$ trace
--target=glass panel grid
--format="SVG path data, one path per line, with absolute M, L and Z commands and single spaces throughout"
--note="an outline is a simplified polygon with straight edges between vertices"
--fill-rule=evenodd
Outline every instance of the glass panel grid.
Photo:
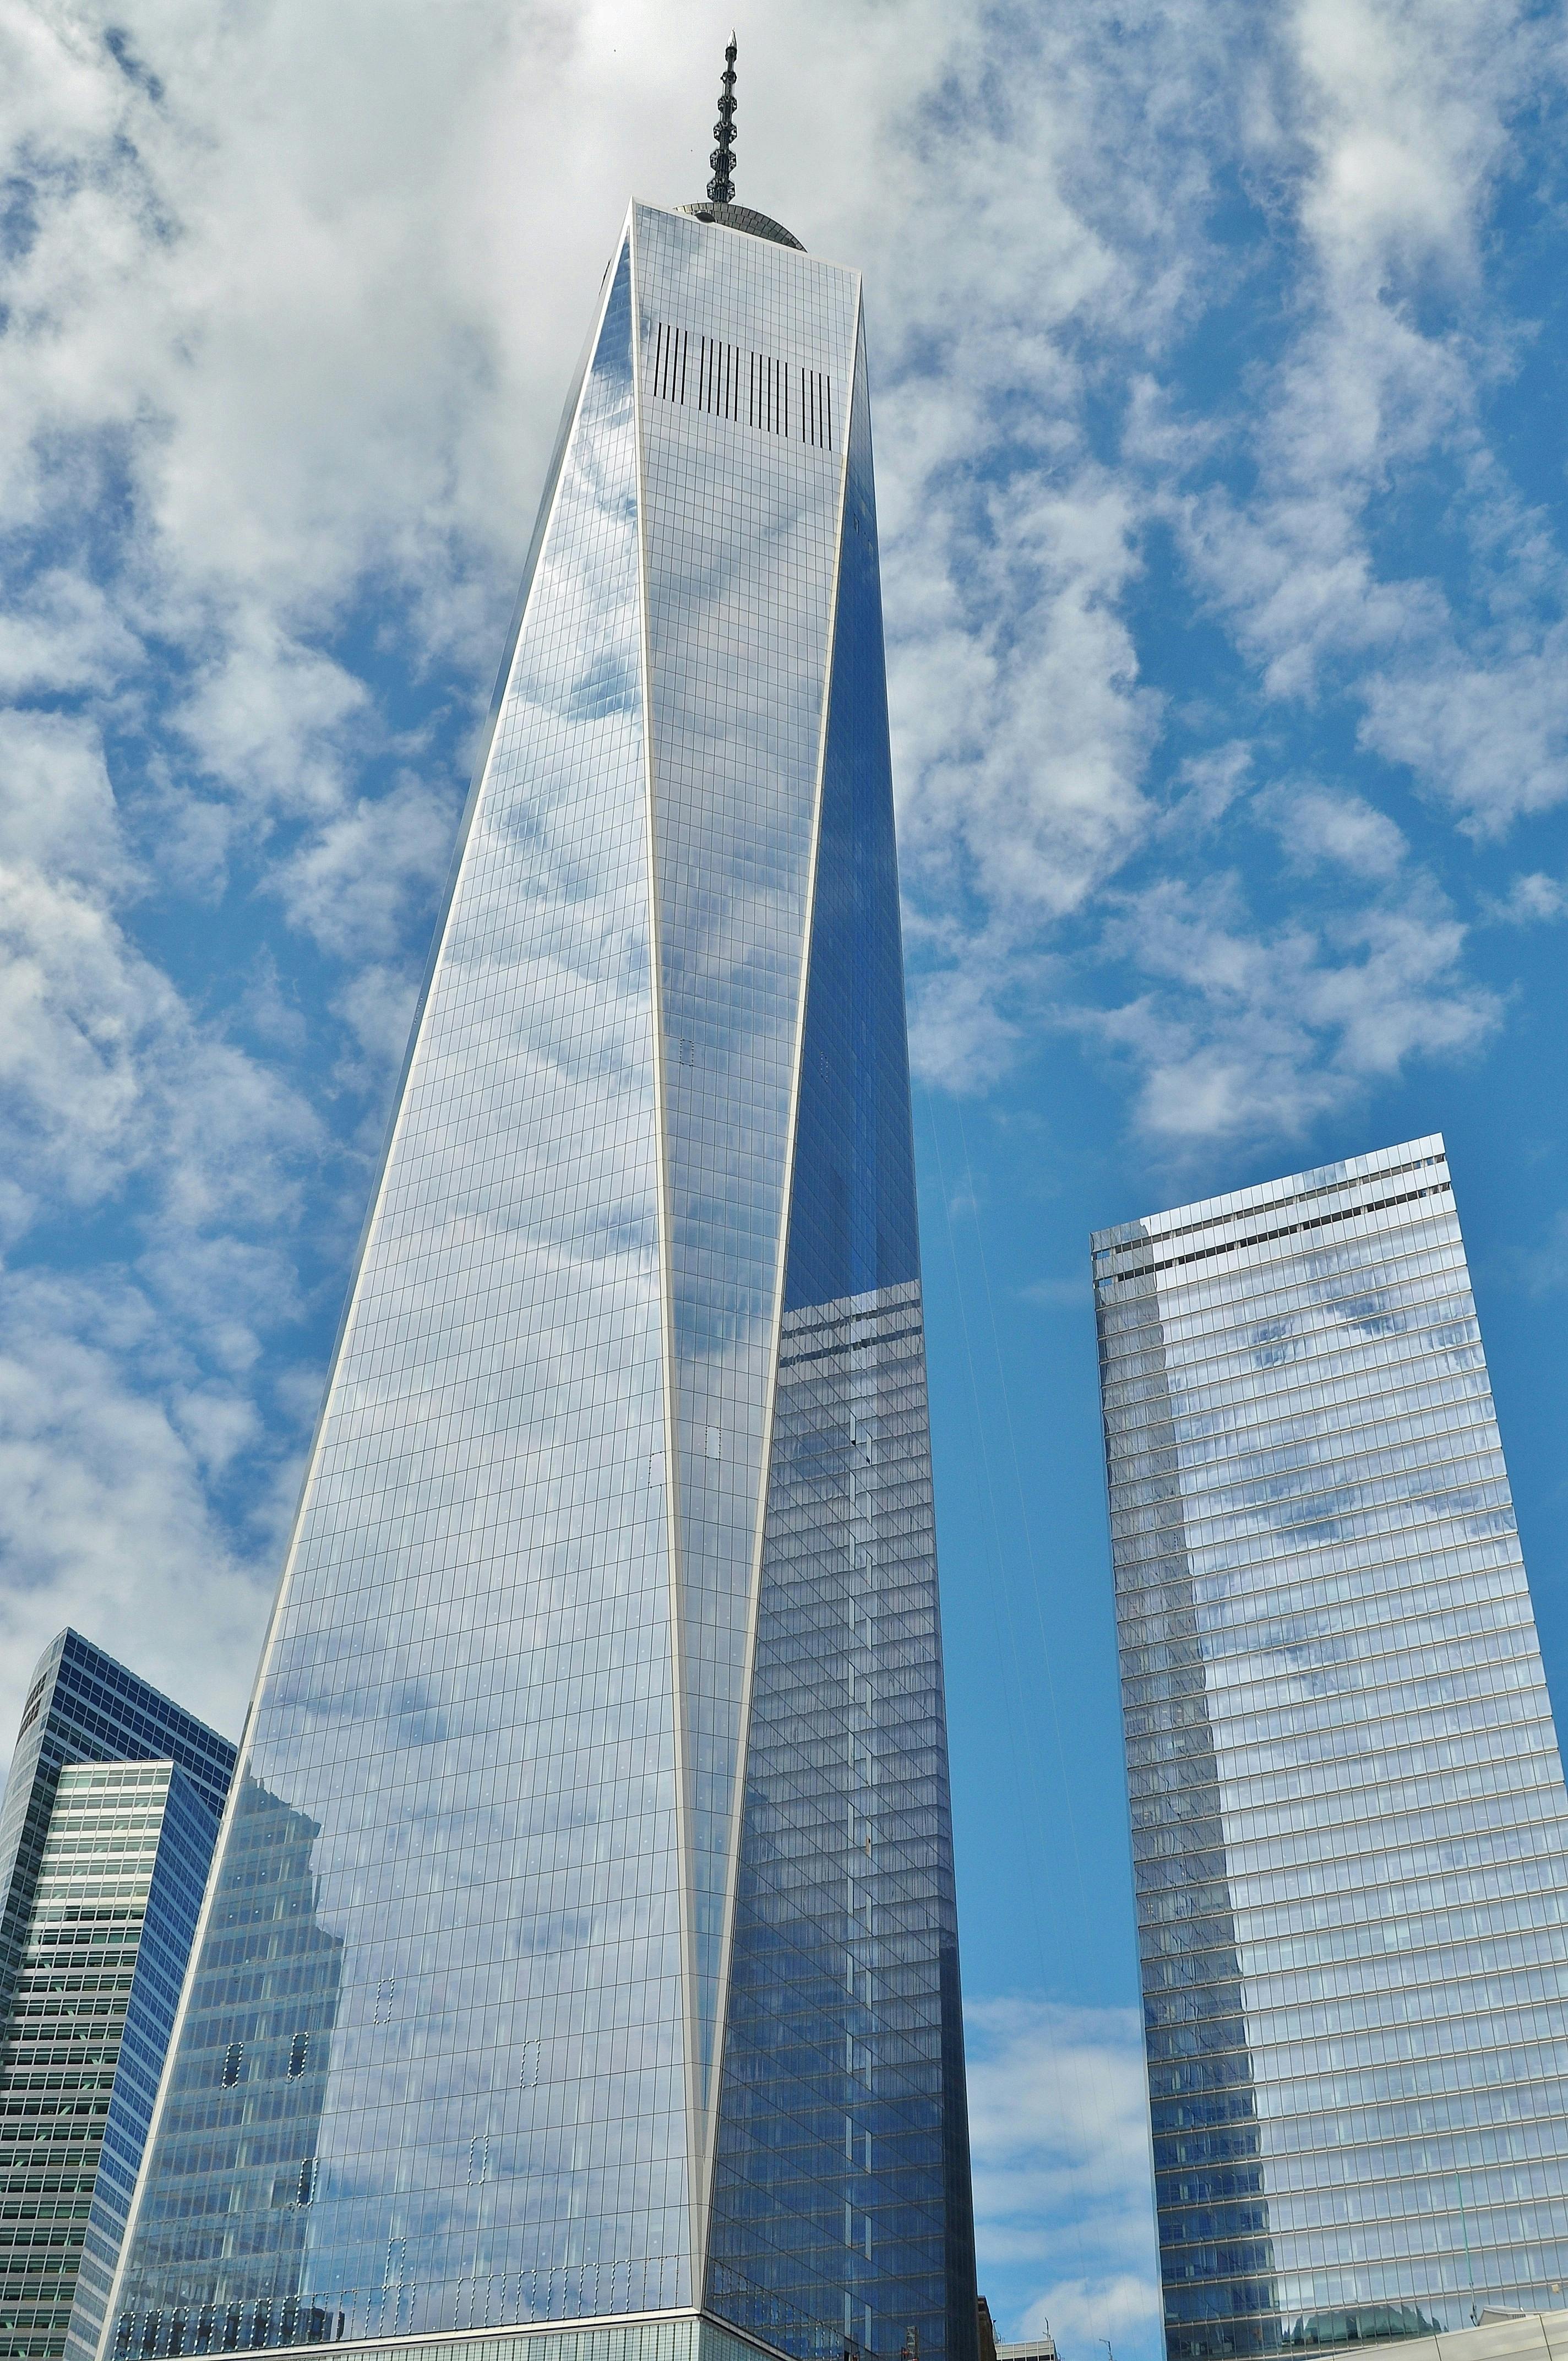
M 147 2356 L 411 2338 L 690 2306 L 784 2322 L 789 2354 L 896 2347 L 913 2322 L 927 2356 L 973 2361 L 974 2290 L 929 1473 L 871 455 L 852 272 L 639 206 L 560 463 L 328 1399 L 247 1763 L 130 2246 L 113 2349 Z M 738 1841 L 733 2032 L 717 2095 L 718 1974 Z M 795 1765 L 809 1869 L 780 1871 L 772 1817 Z M 747 1627 L 762 1557 L 752 1776 L 740 1814 Z M 771 1960 L 795 2044 L 757 2070 L 769 2031 L 755 2011 Z M 718 2114 L 711 2258 L 692 2251 Z M 815 918 L 811 866 L 824 723 L 828 748 Z M 859 1730 L 850 1755 L 817 1745 L 825 1715 Z M 764 1517 L 764 1443 L 776 1371 L 781 1407 Z M 777 1314 L 791 1157 L 789 1312 Z M 710 2361 L 748 2349 L 704 2325 Z M 795 2186 L 774 2169 L 784 2125 Z
M 630 253 L 622 251 L 556 489 L 426 1005 L 319 1440 L 253 1740 L 127 2268 L 118 2336 L 126 2351 L 208 2351 L 654 2309 L 689 2300 L 691 2282 L 658 1266 L 657 1151 L 642 720 Z
M 654 773 L 672 1298 L 679 1468 L 684 1669 L 701 2098 L 707 2104 L 737 1789 L 745 1653 L 756 1561 L 785 1181 L 843 465 L 840 445 L 806 440 L 797 393 L 801 369 L 828 376 L 845 402 L 854 363 L 855 274 L 759 239 L 641 206 L 635 215 L 639 325 L 643 343 L 642 414 L 652 748 Z M 679 373 L 660 363 L 673 332 L 685 339 Z
M 1568 1806 L 1442 1142 L 1433 1137 L 1096 1235 L 1093 1242 L 1128 1768 L 1168 2346 L 1174 2359 L 1466 2326 L 1480 2305 L 1549 2305 L 1568 2270 L 1568 2049 L 1558 2037 L 1568 1978 Z
M 790 1215 L 785 1306 L 775 1406 L 710 2246 L 708 2300 L 713 2308 L 795 2355 L 894 2351 L 913 2328 L 924 2355 L 972 2353 L 975 2293 L 924 1345 L 869 411 L 863 345 L 857 350 Z
M 60 1771 L 0 2039 L 0 2312 L 12 2354 L 36 2360 L 93 2352 L 217 1830 L 213 1810 L 182 1773 L 168 1763 L 66 1766 Z

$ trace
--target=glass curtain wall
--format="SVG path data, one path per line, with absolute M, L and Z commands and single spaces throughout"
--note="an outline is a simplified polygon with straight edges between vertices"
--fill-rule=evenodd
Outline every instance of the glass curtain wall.
M 1568 1803 L 1443 1143 L 1432 1137 L 1096 1234 L 1093 1251 L 1168 2345 L 1175 2361 L 1467 2327 L 1485 2306 L 1550 2308 L 1568 2276 Z
M 0 2314 L 7 2351 L 25 2361 L 83 2360 L 96 2350 L 108 2290 L 144 2144 L 218 1825 L 213 1806 L 171 1763 L 72 1764 L 60 1770 L 0 2036 Z
M 114 2334 L 120 2353 L 163 2356 L 710 2308 L 806 2356 L 864 2345 L 971 2361 L 973 2279 L 943 1721 L 870 440 L 856 275 L 784 241 L 634 205 L 561 441 L 367 1229 L 252 1719 L 252 1735 L 125 2262 Z M 834 1873 L 761 1899 L 780 1810 Z M 787 2038 L 749 2018 L 770 1946 L 792 1981 Z M 808 1592 L 826 1619 L 815 1659 L 799 1646 Z

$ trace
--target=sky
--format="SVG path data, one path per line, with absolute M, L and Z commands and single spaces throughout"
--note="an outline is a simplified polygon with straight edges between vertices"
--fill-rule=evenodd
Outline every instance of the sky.
M 1568 350 L 1563 16 L 1505 0 L 740 0 L 738 196 L 866 275 L 916 1093 L 982 2284 L 1007 2330 L 1053 2324 L 1069 2361 L 1156 2361 L 1158 2336 L 1086 1238 L 1090 1228 L 1436 1129 L 1447 1137 L 1552 1684 L 1567 1697 L 1568 1095 L 1562 1083 L 1568 879 L 1568 521 L 1562 379 Z M 66 1620 L 237 1732 L 446 863 L 561 403 L 626 203 L 700 195 L 729 5 L 519 0 L 0 0 L 0 1729 L 14 1727 L 32 1661 Z

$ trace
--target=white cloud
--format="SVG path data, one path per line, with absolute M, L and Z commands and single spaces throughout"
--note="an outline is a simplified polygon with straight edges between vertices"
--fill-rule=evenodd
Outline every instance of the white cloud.
M 165 1332 L 162 1312 L 137 1288 L 98 1274 L 88 1286 L 16 1275 L 0 1286 L 0 1542 L 7 1574 L 0 1597 L 0 1714 L 14 1724 L 28 1670 L 53 1633 L 68 1621 L 133 1660 L 137 1668 L 233 1734 L 238 1728 L 254 1664 L 258 1622 L 275 1571 L 269 1552 L 247 1564 L 209 1504 L 205 1481 L 232 1450 L 253 1412 L 225 1387 L 192 1388 Z
M 81 574 L 56 566 L 23 587 L 0 618 L 0 695 L 16 697 L 37 690 L 69 691 L 105 687 L 140 659 L 141 646 L 102 588 Z
M 1159 2310 L 1143 2059 L 1136 2012 L 1010 1999 L 970 2002 L 966 2012 L 978 2246 L 981 2289 L 1007 2290 L 997 2310 L 1005 2326 L 1034 2330 L 1049 2322 L 1069 2361 L 1088 2360 L 1102 2338 L 1133 2332 L 1146 2346 L 1157 2344 Z
M 334 1002 L 334 1008 L 349 1027 L 372 1072 L 394 1077 L 407 1049 L 417 994 L 416 980 L 409 973 L 372 963 L 359 970 L 345 984 Z
M 1224 483 L 1177 502 L 1190 565 L 1272 698 L 1316 700 L 1341 683 L 1360 706 L 1362 744 L 1409 771 L 1477 833 L 1493 834 L 1568 796 L 1568 706 L 1562 682 L 1568 568 L 1541 516 L 1521 503 L 1486 440 L 1481 418 L 1487 389 L 1513 365 L 1512 332 L 1486 287 L 1485 227 L 1510 158 L 1513 116 L 1553 75 L 1545 27 L 1508 2 L 1464 12 L 1428 0 L 1394 10 L 1369 0 L 1301 0 L 1277 19 L 1266 99 L 1251 116 L 1251 164 L 1297 225 L 1304 247 L 1293 331 L 1235 422 L 1255 482 L 1245 497 Z M 1401 566 L 1385 554 L 1387 501 L 1419 492 L 1432 469 L 1445 485 L 1446 531 L 1458 554 L 1459 596 L 1428 566 Z
M 1488 915 L 1499 922 L 1519 925 L 1554 920 L 1568 908 L 1568 889 L 1559 881 L 1539 872 L 1516 876 L 1505 899 L 1492 902 Z
M 1397 1075 L 1411 1059 L 1468 1053 L 1489 1037 L 1502 1013 L 1494 994 L 1465 979 L 1461 963 L 1465 928 L 1429 885 L 1313 923 L 1299 916 L 1268 927 L 1255 922 L 1235 879 L 1209 881 L 1201 892 L 1176 881 L 1157 884 L 1133 896 L 1105 935 L 1105 945 L 1148 980 L 1146 988 L 1119 1007 L 1079 1019 L 1098 1037 L 1129 1053 L 1142 1074 L 1138 1115 L 1151 1132 L 1174 1143 L 1299 1134 L 1317 1115 L 1353 1100 L 1369 1081 Z
M 1215 826 L 1231 808 L 1245 788 L 1254 763 L 1254 751 L 1245 741 L 1233 741 L 1200 756 L 1190 757 L 1182 763 L 1179 775 L 1180 791 L 1162 818 L 1166 829 L 1208 829 Z
M 390 791 L 375 799 L 361 798 L 323 826 L 273 873 L 272 889 L 281 895 L 291 920 L 324 948 L 348 960 L 388 959 L 409 938 L 411 917 L 425 917 L 451 862 L 455 818 L 454 804 L 406 775 Z
M 1505 640 L 1486 663 L 1453 642 L 1438 645 L 1427 665 L 1373 678 L 1367 685 L 1363 741 L 1391 760 L 1404 763 L 1455 806 L 1473 834 L 1499 837 L 1518 819 L 1561 803 L 1568 793 L 1568 625 L 1557 624 L 1522 648 Z
M 1390 819 L 1358 795 L 1308 788 L 1275 792 L 1258 801 L 1257 809 L 1277 830 L 1290 858 L 1304 868 L 1331 862 L 1364 878 L 1383 879 L 1392 875 L 1402 864 L 1408 849 L 1402 830 Z

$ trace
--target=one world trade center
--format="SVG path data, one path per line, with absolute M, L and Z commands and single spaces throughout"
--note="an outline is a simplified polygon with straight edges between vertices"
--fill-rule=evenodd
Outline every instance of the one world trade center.
M 332 2345 L 397 2352 L 415 2339 L 528 2361 L 741 2361 L 748 2352 L 974 2361 L 974 2268 L 924 1350 L 872 464 L 859 278 L 732 200 L 732 49 L 709 201 L 677 212 L 632 203 L 566 408 L 359 1255 L 126 2246 L 101 2335 L 104 2361 Z

